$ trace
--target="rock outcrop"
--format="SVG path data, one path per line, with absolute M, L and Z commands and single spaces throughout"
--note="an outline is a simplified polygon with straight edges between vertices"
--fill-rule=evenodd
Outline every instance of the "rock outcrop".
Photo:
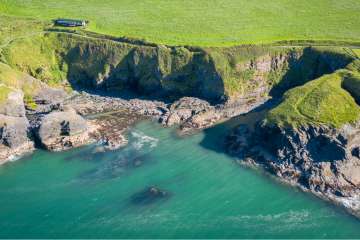
M 242 125 L 237 128 L 227 137 L 226 144 L 229 152 L 239 157 L 248 163 L 259 164 L 275 175 L 288 182 L 299 186 L 304 189 L 312 192 L 319 196 L 340 204 L 356 214 L 360 215 L 360 131 L 359 124 L 354 125 L 346 124 L 340 129 L 336 129 L 324 126 L 311 126 L 295 128 L 282 128 L 275 126 L 258 125 L 253 133 L 247 126 Z
M 68 107 L 62 111 L 55 111 L 45 115 L 41 121 L 37 134 L 38 139 L 45 148 L 52 151 L 59 151 L 64 150 L 83 145 L 89 142 L 91 139 L 90 135 L 89 135 L 91 128 L 86 120 L 75 112 L 73 109 Z
M 196 98 L 189 97 L 185 97 L 180 99 L 172 104 L 171 105 L 168 113 L 162 118 L 162 122 L 166 125 L 168 126 L 179 125 L 187 121 L 194 116 L 211 110 L 214 110 L 214 107 L 212 106 L 206 101 Z
M 30 126 L 28 121 L 25 115 L 25 109 L 23 101 L 24 96 L 22 92 L 13 90 L 9 92 L 7 98 L 0 106 L 0 164 L 17 157 L 34 149 L 34 145 L 30 137 Z
M 169 109 L 160 117 L 160 121 L 163 125 L 170 126 L 178 125 L 182 134 L 186 134 L 211 127 L 223 120 L 229 119 L 235 116 L 246 113 L 264 103 L 269 98 L 265 96 L 259 96 L 258 98 L 248 99 L 240 99 L 239 101 L 231 102 L 230 101 L 224 104 L 212 105 L 206 101 L 197 98 L 187 97 L 182 98 L 172 104 Z

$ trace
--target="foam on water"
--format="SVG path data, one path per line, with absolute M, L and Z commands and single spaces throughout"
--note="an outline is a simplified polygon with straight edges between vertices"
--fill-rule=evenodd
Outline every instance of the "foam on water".
M 133 146 L 136 150 L 140 150 L 141 149 L 145 146 L 150 148 L 154 148 L 158 145 L 159 139 L 145 135 L 143 132 L 134 130 L 130 132 L 131 136 L 134 140 L 135 141 L 131 142 L 131 146 Z

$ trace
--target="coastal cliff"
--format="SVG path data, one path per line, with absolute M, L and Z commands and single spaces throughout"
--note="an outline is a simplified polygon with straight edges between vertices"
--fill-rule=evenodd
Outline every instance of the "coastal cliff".
M 95 38 L 66 33 L 48 33 L 34 37 L 16 40 L 2 51 L 1 55 L 4 62 L 16 69 L 53 86 L 60 85 L 67 85 L 75 89 L 100 89 L 120 92 L 126 89 L 134 91 L 142 95 L 153 96 L 162 96 L 173 99 L 185 96 L 197 97 L 215 103 L 242 98 L 253 98 L 266 95 L 272 90 L 272 94 L 278 93 L 344 67 L 353 60 L 340 48 L 317 47 L 319 48 L 303 47 L 248 46 L 221 48 L 171 47 L 160 45 L 150 45 L 143 43 L 132 43 Z
M 359 61 L 340 47 L 243 46 L 224 48 L 173 47 L 134 41 L 125 41 L 61 32 L 47 32 L 28 38 L 15 40 L 1 50 L 0 76 L 1 152 L 1 164 L 15 155 L 19 155 L 39 147 L 54 151 L 64 150 L 97 141 L 105 147 L 101 150 L 112 150 L 127 144 L 123 132 L 138 119 L 145 117 L 155 118 L 165 126 L 179 125 L 183 133 L 210 127 L 217 123 L 248 112 L 260 105 L 270 98 L 278 99 L 279 104 L 269 111 L 266 117 L 259 122 L 254 130 L 242 125 L 236 128 L 226 140 L 227 151 L 251 164 L 260 165 L 282 179 L 343 205 L 355 212 L 360 209 L 359 200 L 360 141 L 357 136 L 359 131 Z
M 259 121 L 253 130 L 245 125 L 238 126 L 229 135 L 226 140 L 227 149 L 229 153 L 242 159 L 244 163 L 263 167 L 268 171 L 286 182 L 296 185 L 321 197 L 343 206 L 359 217 L 360 211 L 360 160 L 359 149 L 360 145 L 359 134 L 360 130 L 359 123 L 360 109 L 358 105 L 357 85 L 360 80 L 358 73 L 347 70 L 340 70 L 332 74 L 323 76 L 304 85 L 287 91 L 278 105 L 267 113 L 264 119 Z M 347 69 L 355 69 L 352 63 Z M 348 85 L 351 80 L 351 87 Z

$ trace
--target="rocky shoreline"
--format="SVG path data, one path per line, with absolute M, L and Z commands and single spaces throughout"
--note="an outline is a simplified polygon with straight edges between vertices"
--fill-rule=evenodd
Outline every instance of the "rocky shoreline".
M 21 91 L 15 91 L 9 94 L 8 98 L 7 107 L 0 111 L 4 120 L 1 126 L 0 163 L 4 163 L 14 158 L 18 158 L 38 148 L 42 148 L 51 151 L 62 151 L 96 142 L 100 144 L 99 151 L 115 150 L 127 144 L 126 130 L 138 121 L 147 118 L 156 120 L 165 127 L 178 126 L 181 134 L 190 134 L 197 130 L 208 128 L 219 122 L 248 111 L 263 103 L 267 99 L 262 97 L 249 100 L 243 99 L 236 102 L 213 105 L 204 100 L 192 97 L 184 97 L 172 103 L 158 100 L 149 100 L 138 98 L 127 99 L 115 97 L 102 96 L 98 94 L 92 94 L 85 92 L 75 92 L 69 94 L 62 90 L 46 87 L 38 92 L 34 98 L 36 109 L 25 108 L 24 95 Z
M 82 92 L 75 92 L 70 95 L 61 90 L 49 89 L 43 89 L 34 99 L 37 105 L 36 110 L 25 109 L 23 92 L 17 91 L 11 92 L 6 103 L 0 112 L 2 118 L 0 153 L 0 165 L 31 152 L 37 148 L 41 148 L 51 151 L 62 151 L 92 143 L 99 143 L 98 151 L 109 151 L 119 149 L 127 144 L 126 130 L 138 121 L 147 118 L 156 120 L 165 127 L 178 126 L 180 134 L 189 134 L 209 127 L 236 116 L 247 113 L 261 105 L 269 99 L 262 97 L 254 99 L 242 99 L 235 102 L 228 102 L 214 106 L 206 101 L 192 97 L 184 97 L 172 103 L 156 100 L 147 100 L 135 98 L 129 100 L 116 97 L 108 97 Z M 297 128 L 281 128 L 277 126 L 268 126 L 261 121 L 253 126 L 241 124 L 232 131 L 226 139 L 226 151 L 236 157 L 243 163 L 253 166 L 262 167 L 285 182 L 310 192 L 343 207 L 356 216 L 360 217 L 360 137 L 360 124 L 352 125 L 346 125 L 342 128 L 338 129 L 322 126 L 312 126 Z
M 239 162 L 252 166 L 261 167 L 271 174 L 276 176 L 281 180 L 289 184 L 300 187 L 302 190 L 311 192 L 321 198 L 329 201 L 344 208 L 355 216 L 360 217 L 360 163 L 359 148 L 360 144 L 359 131 L 359 124 L 352 125 L 348 124 L 339 129 L 323 126 L 311 126 L 295 128 L 281 128 L 277 126 L 267 126 L 260 120 L 253 130 L 248 126 L 243 124 L 238 126 L 230 133 L 226 139 L 226 148 L 228 153 L 239 158 Z

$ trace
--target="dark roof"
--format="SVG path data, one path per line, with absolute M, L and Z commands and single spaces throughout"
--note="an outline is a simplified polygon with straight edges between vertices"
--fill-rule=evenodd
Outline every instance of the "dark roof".
M 78 23 L 87 22 L 85 20 L 73 19 L 57 19 L 54 21 L 59 22 L 73 22 Z

